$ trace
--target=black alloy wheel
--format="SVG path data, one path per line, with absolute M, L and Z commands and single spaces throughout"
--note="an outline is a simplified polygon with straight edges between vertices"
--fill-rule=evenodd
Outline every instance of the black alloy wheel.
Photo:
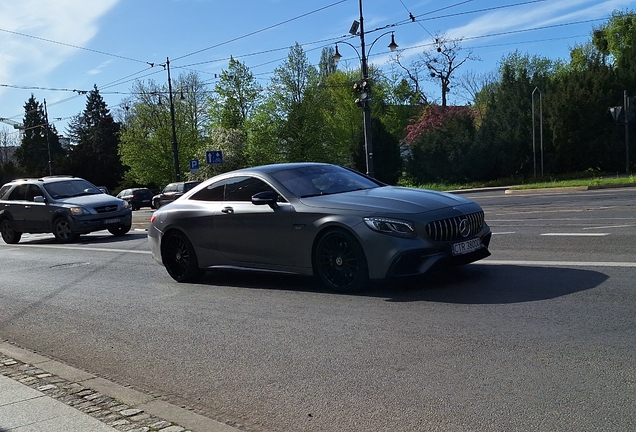
M 68 243 L 76 240 L 79 238 L 79 234 L 73 233 L 70 225 L 68 221 L 63 217 L 58 217 L 53 223 L 53 233 L 55 237 L 59 242 L 64 243 Z
M 356 238 L 351 234 L 343 230 L 331 230 L 321 237 L 316 247 L 315 260 L 315 272 L 326 286 L 334 291 L 343 292 L 349 292 L 361 290 L 368 281 L 368 269 L 363 250 Z
M 204 275 L 205 270 L 199 268 L 196 254 L 192 245 L 188 238 L 182 233 L 178 231 L 174 231 L 166 234 L 163 239 L 161 246 L 162 261 L 168 272 L 171 277 L 178 282 L 194 282 Z
M 115 236 L 118 237 L 122 236 L 129 232 L 131 228 L 131 225 L 124 225 L 126 226 L 122 226 L 111 228 L 109 228 L 108 231 Z
M 5 243 L 10 244 L 16 244 L 20 241 L 22 233 L 15 231 L 12 221 L 8 219 L 4 219 L 0 224 L 0 229 L 2 237 Z

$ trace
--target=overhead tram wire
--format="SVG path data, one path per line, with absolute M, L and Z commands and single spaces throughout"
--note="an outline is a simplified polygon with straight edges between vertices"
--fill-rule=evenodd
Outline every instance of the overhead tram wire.
M 57 41 L 49 39 L 18 32 L 16 32 L 0 28 L 0 31 L 20 36 L 34 39 L 50 43 L 56 44 L 73 48 L 86 51 L 104 55 L 136 62 L 144 63 L 148 64 L 148 62 L 141 60 L 118 55 L 88 48 Z
M 305 17 L 324 10 L 345 2 L 349 0 L 341 0 L 336 2 L 315 10 L 306 13 L 287 20 L 281 22 L 247 34 L 231 39 L 197 51 L 178 57 L 174 58 L 173 61 L 179 60 L 211 49 L 255 35 L 263 32 L 280 26 Z

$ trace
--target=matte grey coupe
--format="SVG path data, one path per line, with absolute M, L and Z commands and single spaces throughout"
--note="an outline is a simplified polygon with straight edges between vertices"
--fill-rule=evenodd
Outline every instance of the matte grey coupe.
M 321 163 L 294 163 L 269 165 L 233 171 L 208 179 L 176 201 L 161 208 L 154 213 L 148 228 L 148 236 L 153 258 L 164 266 L 171 277 L 180 282 L 196 281 L 209 268 L 238 268 L 285 272 L 317 276 L 331 290 L 344 292 L 362 289 L 370 279 L 382 279 L 423 274 L 439 263 L 466 264 L 489 256 L 490 229 L 485 222 L 482 208 L 470 200 L 453 194 L 421 189 L 389 186 L 355 171 L 339 166 Z

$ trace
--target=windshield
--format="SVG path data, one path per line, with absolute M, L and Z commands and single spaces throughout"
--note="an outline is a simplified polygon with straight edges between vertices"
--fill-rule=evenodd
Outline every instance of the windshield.
M 302 198 L 323 195 L 348 192 L 379 187 L 379 184 L 355 172 L 339 166 L 329 165 L 316 165 L 283 170 L 272 173 L 272 176 L 281 183 L 291 192 L 295 195 Z
M 84 195 L 101 194 L 102 192 L 96 187 L 87 181 L 82 179 L 75 179 L 71 180 L 66 180 L 48 183 L 44 184 L 44 187 L 51 196 L 55 199 L 68 198 Z

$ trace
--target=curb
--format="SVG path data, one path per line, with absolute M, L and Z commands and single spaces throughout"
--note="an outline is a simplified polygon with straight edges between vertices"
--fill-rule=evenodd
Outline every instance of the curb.
M 47 396 L 71 406 L 120 431 L 139 432 L 157 431 L 162 432 L 239 432 L 235 427 L 208 418 L 186 409 L 171 404 L 155 397 L 115 383 L 81 370 L 18 347 L 5 341 L 0 341 L 0 374 L 41 392 Z

